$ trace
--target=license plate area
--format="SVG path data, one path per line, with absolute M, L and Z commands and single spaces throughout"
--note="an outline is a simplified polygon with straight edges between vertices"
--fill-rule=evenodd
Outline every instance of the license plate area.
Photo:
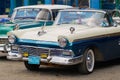
M 28 64 L 40 64 L 40 57 L 38 56 L 28 56 Z

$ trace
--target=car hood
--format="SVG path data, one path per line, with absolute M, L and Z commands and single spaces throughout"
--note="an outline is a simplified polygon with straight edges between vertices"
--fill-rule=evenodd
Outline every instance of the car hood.
M 24 22 L 20 21 L 22 22 L 18 22 L 14 23 L 16 22 L 11 23 L 13 22 L 2 24 L 0 24 L 0 35 L 6 35 L 7 33 L 8 32 L 13 30 L 13 29 L 16 25 L 17 23 L 20 27 L 20 29 L 29 28 L 30 26 L 34 26 L 34 25 L 38 26 L 38 24 L 34 22 L 35 23 L 31 22 L 33 23 L 29 22 L 26 22 L 28 21 Z
M 92 37 L 101 35 L 108 34 L 110 33 L 110 29 L 112 33 L 113 32 L 116 30 L 112 30 L 115 28 L 112 29 L 112 27 L 109 29 L 101 27 L 94 27 L 79 25 L 57 25 L 59 26 L 54 26 L 50 27 L 52 26 L 46 27 L 36 28 L 23 30 L 13 31 L 8 33 L 8 35 L 14 34 L 15 36 L 21 39 L 27 39 L 36 40 L 47 41 L 51 41 L 56 42 L 58 41 L 58 37 L 62 36 L 63 37 L 67 38 L 69 42 L 71 42 L 75 41 L 79 39 L 82 39 Z M 72 33 L 71 34 L 70 28 L 73 27 L 75 28 L 75 31 Z M 120 32 L 120 28 L 119 30 L 116 31 L 118 32 Z M 37 34 L 42 33 L 39 35 Z M 43 33 L 42 31 L 43 29 Z
M 6 35 L 7 33 L 8 32 L 12 30 L 14 29 L 12 28 L 16 25 L 14 24 L 0 24 L 0 35 Z

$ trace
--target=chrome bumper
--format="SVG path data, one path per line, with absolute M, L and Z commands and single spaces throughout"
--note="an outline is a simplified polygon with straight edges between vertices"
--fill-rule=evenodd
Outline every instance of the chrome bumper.
M 14 50 L 10 50 L 12 51 L 7 53 L 10 55 L 6 57 L 9 58 L 7 59 L 16 60 L 29 61 L 29 58 L 27 57 L 23 57 L 23 52 L 24 54 L 26 52 L 30 54 L 28 55 L 34 55 L 38 56 L 43 53 L 49 54 L 44 58 L 40 57 L 40 62 L 45 63 L 51 64 L 66 65 L 74 65 L 82 62 L 83 60 L 83 56 L 82 55 L 77 57 L 74 57 L 74 53 L 70 50 L 59 49 L 53 48 L 46 48 L 40 47 L 26 46 L 21 46 L 19 47 L 19 51 L 17 51 L 17 48 L 13 46 Z M 66 55 L 66 53 L 68 54 L 70 55 Z M 21 52 L 22 54 L 20 54 Z
M 0 51 L 3 52 L 1 51 L 6 52 L 10 51 L 10 45 L 8 44 L 0 44 Z
M 3 36 L 1 37 L 0 35 L 0 52 L 5 52 L 10 51 L 10 47 L 8 43 L 7 36 Z
M 63 65 L 73 65 L 81 63 L 83 60 L 83 56 L 76 57 L 72 58 L 65 57 L 53 56 L 49 56 L 45 59 L 41 58 L 40 62 L 51 64 L 52 62 L 52 64 Z M 20 54 L 11 53 L 14 55 L 11 55 L 7 56 L 7 59 L 14 60 L 27 61 L 28 61 L 28 57 L 22 57 L 22 55 Z
M 0 44 L 0 51 L 4 51 L 4 44 Z
M 9 52 L 8 53 L 7 59 L 14 60 L 22 60 L 22 55 L 17 53 L 12 53 L 11 51 Z

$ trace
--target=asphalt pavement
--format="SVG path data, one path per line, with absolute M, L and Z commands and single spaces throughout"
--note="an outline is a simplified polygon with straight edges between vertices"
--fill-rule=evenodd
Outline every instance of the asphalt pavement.
M 40 69 L 37 71 L 28 71 L 24 66 L 23 62 L 17 61 L 15 61 L 7 60 L 5 56 L 1 56 L 0 59 L 0 80 L 120 80 L 120 59 L 114 60 L 107 62 L 98 63 L 96 64 L 94 72 L 88 75 L 84 75 L 79 73 L 75 68 L 71 67 L 52 67 L 44 66 L 40 66 Z

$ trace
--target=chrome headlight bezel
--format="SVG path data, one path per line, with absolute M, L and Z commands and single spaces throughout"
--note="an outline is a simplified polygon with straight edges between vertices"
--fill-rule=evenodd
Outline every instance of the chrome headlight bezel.
M 9 37 L 8 35 L 8 40 L 10 44 L 12 44 L 16 42 L 16 38 L 15 35 L 10 35 Z
M 68 44 L 68 40 L 66 38 L 62 37 L 60 38 L 58 38 L 58 43 L 60 47 L 65 48 Z

